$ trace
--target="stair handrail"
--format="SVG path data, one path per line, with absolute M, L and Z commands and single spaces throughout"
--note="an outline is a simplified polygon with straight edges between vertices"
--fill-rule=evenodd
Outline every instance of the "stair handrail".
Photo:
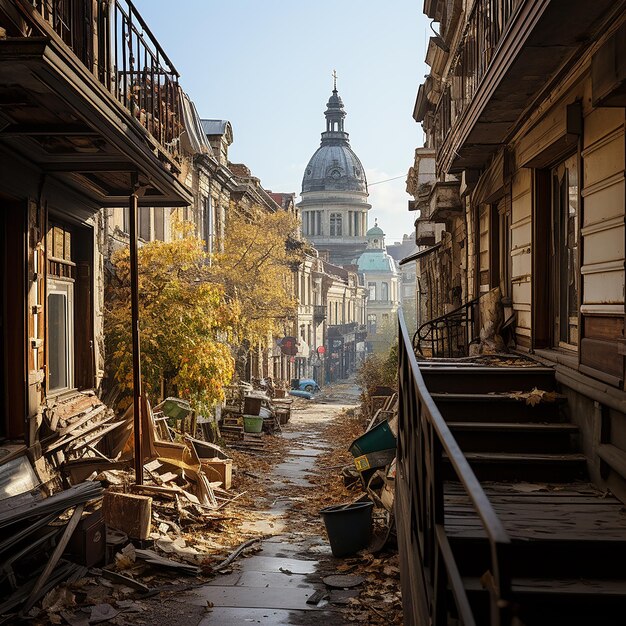
M 469 327 L 474 321 L 474 310 L 481 297 L 488 292 L 484 292 L 449 312 L 429 320 L 420 325 L 413 336 L 412 345 L 415 352 L 423 356 L 422 347 L 422 342 L 428 340 L 430 333 L 431 351 L 431 356 L 446 356 L 443 354 L 436 354 L 435 344 L 443 343 L 444 339 L 440 339 L 431 336 L 440 324 L 444 324 L 446 329 L 450 329 L 452 320 L 457 321 L 456 326 L 460 326 L 465 321 L 465 346 L 467 347 L 470 341 L 469 334 Z M 452 357 L 457 355 L 453 354 L 451 345 L 448 345 L 447 356 Z M 429 333 L 422 333 L 424 327 L 428 329 Z
M 445 615 L 450 605 L 449 587 L 462 624 L 469 626 L 476 623 L 445 528 L 443 460 L 445 454 L 479 518 L 488 540 L 491 555 L 490 588 L 491 626 L 510 626 L 510 597 L 511 589 L 508 554 L 510 539 L 502 523 L 426 387 L 401 311 L 399 315 L 399 408 L 396 489 L 396 520 L 400 552 L 405 555 L 401 562 L 401 575 L 404 595 L 409 593 L 405 606 L 415 623 L 445 623 Z M 417 577 L 422 584 L 422 588 L 414 589 L 416 577 L 405 570 L 421 564 L 421 575 Z

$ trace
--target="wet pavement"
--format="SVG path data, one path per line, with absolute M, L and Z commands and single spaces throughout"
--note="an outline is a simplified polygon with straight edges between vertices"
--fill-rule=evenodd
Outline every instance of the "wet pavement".
M 266 535 L 260 553 L 236 561 L 233 573 L 219 576 L 211 582 L 190 592 L 180 599 L 184 603 L 208 608 L 206 615 L 200 622 L 201 626 L 225 626 L 247 624 L 286 625 L 307 625 L 322 622 L 328 626 L 347 624 L 337 608 L 324 599 L 316 605 L 307 604 L 307 599 L 318 591 L 327 589 L 321 579 L 328 573 L 332 573 L 339 562 L 331 556 L 327 538 L 306 532 L 296 526 L 302 522 L 289 514 L 293 498 L 289 494 L 290 488 L 297 487 L 298 497 L 309 488 L 316 488 L 305 476 L 314 470 L 316 458 L 333 445 L 319 437 L 323 427 L 344 409 L 355 406 L 358 402 L 359 390 L 353 383 L 332 386 L 303 409 L 294 411 L 290 421 L 283 429 L 282 437 L 293 443 L 283 461 L 273 468 L 268 488 L 267 507 L 259 521 L 249 524 L 247 531 Z M 345 601 L 353 592 L 337 597 Z

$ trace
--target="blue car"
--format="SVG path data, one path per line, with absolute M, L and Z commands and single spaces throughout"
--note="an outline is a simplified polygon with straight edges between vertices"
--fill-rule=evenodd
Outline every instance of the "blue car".
M 320 387 L 315 380 L 307 378 L 301 378 L 297 379 L 291 379 L 291 389 L 296 390 L 305 391 L 311 393 L 318 391 L 320 391 Z

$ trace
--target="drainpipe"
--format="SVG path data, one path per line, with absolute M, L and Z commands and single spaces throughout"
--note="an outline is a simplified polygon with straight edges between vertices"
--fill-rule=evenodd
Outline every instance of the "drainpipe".
M 129 197 L 130 247 L 131 314 L 132 338 L 133 399 L 133 406 L 135 481 L 137 485 L 143 485 L 143 463 L 141 417 L 141 367 L 139 321 L 138 257 L 138 196 L 137 187 L 135 183 L 133 192 Z

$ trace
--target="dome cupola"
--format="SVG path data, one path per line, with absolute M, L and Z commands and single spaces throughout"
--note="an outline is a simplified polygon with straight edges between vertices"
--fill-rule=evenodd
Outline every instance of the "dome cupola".
M 310 160 L 305 170 L 302 185 L 302 193 L 314 191 L 355 191 L 367 194 L 367 182 L 363 167 L 359 159 L 350 147 L 349 135 L 344 129 L 344 121 L 346 114 L 342 100 L 338 93 L 336 83 L 336 74 L 334 74 L 334 87 L 324 114 L 326 119 L 326 131 L 321 133 L 321 144 Z

